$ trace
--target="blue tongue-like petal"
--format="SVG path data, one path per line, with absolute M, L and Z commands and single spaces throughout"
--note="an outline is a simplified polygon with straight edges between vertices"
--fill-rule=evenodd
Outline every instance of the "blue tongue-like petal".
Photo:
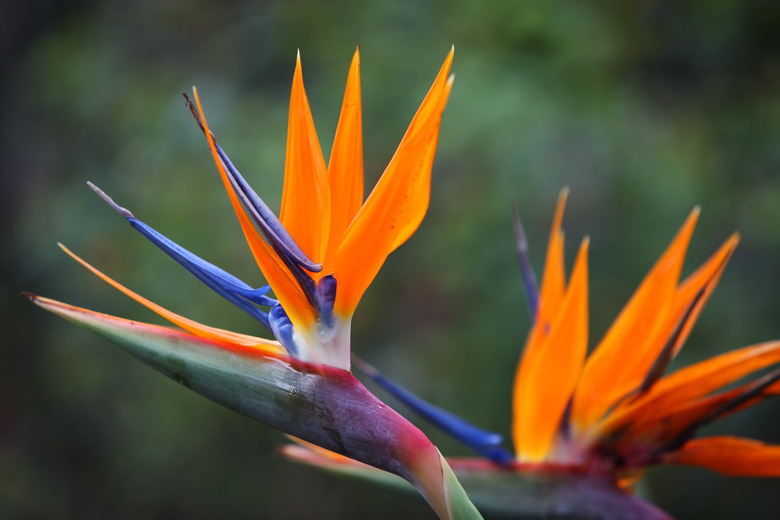
M 210 288 L 257 320 L 270 331 L 271 327 L 267 313 L 255 307 L 253 303 L 266 306 L 273 306 L 279 302 L 265 295 L 271 288 L 267 286 L 255 289 L 239 279 L 188 251 L 143 222 L 135 218 L 130 211 L 118 205 L 101 190 L 91 183 L 87 184 L 118 212 L 124 216 L 131 225 L 145 237 L 157 246 Z
M 298 350 L 295 344 L 293 333 L 294 332 L 292 323 L 281 305 L 277 303 L 270 308 L 269 315 L 270 326 L 272 332 L 277 339 L 288 352 L 290 354 L 294 356 L 298 356 Z
M 321 271 L 322 265 L 309 259 L 276 216 L 249 185 L 217 142 L 212 132 L 211 137 L 219 160 L 226 174 L 232 190 L 238 198 L 247 215 L 254 223 L 269 244 L 288 268 L 311 305 L 317 308 L 319 304 L 316 285 L 309 273 Z M 184 96 L 188 106 L 196 122 L 205 135 L 206 129 L 196 108 L 186 94 Z
M 516 250 L 527 300 L 529 311 L 532 323 L 536 318 L 539 296 L 539 290 L 536 278 L 530 263 L 528 243 L 520 215 L 518 206 L 515 200 L 512 207 L 513 213 L 513 222 L 516 239 Z
M 484 430 L 445 410 L 427 402 L 381 374 L 372 366 L 362 361 L 353 355 L 352 359 L 354 364 L 358 367 L 376 383 L 426 420 L 465 445 L 498 464 L 506 464 L 514 460 L 514 456 L 502 446 L 503 438 L 501 434 Z
M 311 272 L 319 272 L 322 266 L 308 258 L 276 216 L 250 186 L 239 172 L 227 155 L 217 143 L 213 132 L 212 135 L 217 154 L 227 174 L 233 189 L 246 209 L 249 215 L 262 232 L 272 247 L 279 253 L 280 257 L 288 259 L 293 263 Z M 195 107 L 185 93 L 184 95 L 188 107 L 200 128 L 205 134 L 206 130 Z

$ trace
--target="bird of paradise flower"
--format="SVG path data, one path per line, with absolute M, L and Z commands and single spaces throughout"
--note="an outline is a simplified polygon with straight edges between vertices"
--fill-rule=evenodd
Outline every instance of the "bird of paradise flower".
M 780 447 L 730 437 L 692 438 L 699 428 L 780 392 L 780 369 L 741 386 L 718 393 L 722 388 L 755 372 L 780 362 L 780 342 L 772 341 L 736 350 L 678 370 L 664 378 L 664 371 L 682 347 L 702 309 L 714 289 L 740 237 L 735 233 L 700 267 L 683 281 L 679 281 L 686 250 L 700 212 L 695 208 L 665 252 L 655 264 L 599 344 L 587 359 L 587 238 L 582 244 L 568 285 L 564 282 L 562 218 L 566 192 L 560 197 L 551 234 L 535 322 L 528 338 L 515 381 L 513 434 L 519 461 L 532 463 L 547 462 L 584 465 L 595 471 L 612 471 L 617 478 L 630 477 L 649 464 L 674 462 L 702 466 L 731 475 L 780 476 Z
M 367 200 L 363 203 L 362 120 L 358 54 L 356 50 L 349 71 L 346 90 L 329 163 L 325 164 L 303 85 L 300 54 L 297 58 L 291 93 L 284 182 L 280 217 L 275 216 L 233 165 L 210 130 L 196 89 L 193 102 L 186 101 L 204 135 L 253 256 L 270 286 L 254 288 L 173 242 L 120 206 L 93 184 L 89 185 L 143 235 L 212 289 L 257 320 L 276 336 L 271 340 L 211 327 L 180 316 L 140 296 L 62 246 L 64 251 L 105 281 L 177 326 L 178 330 L 121 319 L 29 294 L 34 303 L 106 338 L 153 367 L 207 397 L 296 437 L 400 476 L 415 485 L 441 518 L 480 518 L 443 458 L 423 433 L 367 391 L 350 373 L 350 324 L 356 305 L 390 253 L 413 235 L 427 211 L 432 168 L 442 115 L 454 80 L 449 74 L 454 51 L 450 52 L 388 166 Z
M 700 212 L 695 208 L 667 249 L 657 261 L 594 351 L 587 356 L 588 320 L 588 238 L 581 243 L 568 284 L 565 277 L 562 221 L 568 190 L 562 190 L 555 212 L 540 290 L 528 259 L 526 238 L 518 216 L 515 220 L 519 258 L 533 323 L 517 369 L 514 388 L 512 433 L 515 456 L 501 446 L 501 435 L 480 430 L 414 396 L 366 365 L 366 372 L 381 385 L 425 417 L 484 455 L 486 459 L 447 459 L 477 506 L 503 515 L 537 517 L 555 513 L 564 518 L 669 518 L 665 513 L 631 495 L 630 490 L 650 464 L 681 464 L 705 467 L 729 476 L 780 477 L 780 447 L 733 436 L 694 437 L 700 428 L 780 393 L 780 368 L 735 387 L 723 390 L 730 384 L 780 362 L 780 340 L 734 350 L 664 375 L 666 368 L 681 349 L 703 307 L 715 287 L 740 237 L 735 233 L 695 272 L 680 282 L 684 257 Z M 350 463 L 346 460 L 335 461 L 324 452 L 290 446 L 283 451 L 294 459 L 342 472 Z

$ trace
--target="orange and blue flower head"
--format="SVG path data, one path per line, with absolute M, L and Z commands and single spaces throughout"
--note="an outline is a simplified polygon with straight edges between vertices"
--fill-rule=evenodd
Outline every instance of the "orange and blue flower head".
M 723 389 L 743 378 L 780 362 L 780 340 L 742 348 L 664 375 L 666 369 L 682 347 L 705 304 L 712 293 L 739 240 L 737 233 L 728 238 L 702 266 L 680 281 L 685 254 L 700 212 L 696 207 L 666 250 L 660 257 L 593 352 L 587 356 L 588 319 L 587 238 L 582 243 L 568 284 L 564 274 L 562 218 L 567 192 L 563 190 L 553 223 L 537 308 L 533 309 L 534 321 L 517 371 L 514 393 L 513 439 L 519 463 L 573 465 L 591 472 L 610 474 L 621 484 L 631 484 L 648 464 L 666 463 L 693 464 L 731 475 L 780 476 L 780 447 L 729 436 L 694 438 L 700 428 L 780 392 L 780 369 L 730 389 Z
M 588 357 L 588 237 L 581 243 L 568 284 L 565 277 L 562 220 L 568 190 L 563 190 L 559 199 L 549 240 L 541 288 L 537 288 L 527 255 L 527 244 L 519 217 L 515 220 L 520 264 L 533 323 L 517 370 L 514 388 L 512 433 L 516 456 L 501 448 L 501 436 L 477 428 L 415 397 L 368 366 L 364 370 L 388 391 L 426 418 L 499 465 L 519 465 L 524 468 L 563 466 L 610 474 L 618 479 L 654 463 L 676 463 L 702 466 L 731 475 L 780 476 L 780 447 L 732 437 L 693 438 L 700 428 L 780 393 L 780 368 L 735 388 L 722 389 L 754 373 L 780 363 L 780 341 L 772 341 L 739 349 L 664 375 L 666 369 L 682 347 L 739 241 L 738 233 L 733 234 L 700 268 L 683 280 L 679 280 L 687 248 L 700 212 L 696 207 L 666 251 L 661 256 L 594 351 Z
M 699 215 L 696 207 L 667 249 L 657 261 L 596 348 L 588 353 L 588 238 L 583 239 L 568 282 L 565 275 L 562 221 L 568 191 L 563 189 L 554 215 L 541 286 L 537 286 L 527 253 L 528 247 L 519 217 L 515 218 L 518 255 L 533 324 L 517 368 L 514 387 L 512 432 L 514 455 L 502 446 L 501 434 L 484 431 L 414 396 L 366 365 L 364 372 L 417 413 L 482 455 L 485 459 L 449 459 L 459 478 L 477 505 L 502 512 L 538 514 L 559 503 L 580 514 L 590 513 L 599 519 L 604 511 L 636 512 L 638 518 L 668 518 L 664 513 L 617 490 L 629 490 L 650 464 L 681 464 L 705 467 L 724 474 L 738 476 L 780 477 L 780 446 L 727 435 L 697 438 L 700 428 L 780 393 L 780 368 L 734 386 L 742 379 L 780 363 L 780 341 L 770 341 L 729 352 L 663 375 L 683 345 L 738 243 L 737 233 L 728 238 L 706 262 L 685 279 L 680 278 L 686 251 Z M 290 448 L 287 454 L 313 464 L 326 465 L 323 460 Z M 493 491 L 498 488 L 516 489 L 512 499 Z M 547 489 L 542 499 L 532 490 Z
M 297 59 L 291 94 L 282 205 L 278 218 L 249 185 L 210 132 L 196 89 L 193 102 L 186 101 L 204 135 L 250 248 L 269 285 L 256 289 L 176 244 L 120 206 L 93 184 L 89 185 L 143 235 L 209 287 L 248 314 L 270 331 L 289 355 L 299 359 L 346 369 L 350 368 L 350 324 L 355 307 L 389 254 L 413 234 L 425 215 L 429 201 L 431 173 L 442 114 L 453 82 L 449 74 L 453 53 L 449 55 L 385 171 L 367 200 L 363 203 L 363 163 L 359 55 L 356 51 L 350 68 L 342 107 L 328 166 L 323 158 L 303 84 L 300 55 Z M 152 303 L 107 277 L 63 247 L 66 251 L 111 284 L 194 335 L 255 345 L 269 351 L 279 347 L 273 342 L 212 328 L 182 318 Z
M 443 457 L 421 431 L 370 393 L 350 372 L 350 324 L 356 306 L 389 254 L 413 235 L 428 209 L 431 175 L 442 115 L 454 81 L 449 72 L 453 57 L 451 50 L 395 153 L 371 194 L 363 201 L 362 122 L 358 51 L 351 62 L 342 108 L 329 161 L 326 165 L 312 120 L 298 56 L 292 87 L 281 211 L 278 218 L 255 193 L 215 139 L 204 116 L 197 90 L 187 104 L 203 133 L 251 251 L 268 284 L 257 289 L 181 247 L 119 205 L 97 187 L 89 185 L 145 237 L 209 287 L 271 331 L 276 340 L 210 327 L 174 313 L 126 288 L 62 246 L 67 253 L 111 285 L 179 327 L 170 328 L 118 318 L 30 294 L 32 302 L 108 340 L 140 360 L 204 396 L 306 442 L 400 476 L 415 486 L 441 518 L 480 518 Z

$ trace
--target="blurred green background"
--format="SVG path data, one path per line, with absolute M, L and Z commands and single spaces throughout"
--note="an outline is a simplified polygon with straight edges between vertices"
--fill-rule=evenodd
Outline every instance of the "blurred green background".
M 420 395 L 482 425 L 508 434 L 513 371 L 529 325 L 514 253 L 509 201 L 516 196 L 539 270 L 555 199 L 564 184 L 572 188 L 566 220 L 568 262 L 584 234 L 591 235 L 591 344 L 596 342 L 696 203 L 704 209 L 685 271 L 690 272 L 735 229 L 742 231 L 742 242 L 676 366 L 780 335 L 780 30 L 780 4 L 774 1 L 447 2 L 350 1 L 207 2 L 198 0 L 73 2 L 13 0 L 3 8 L 2 37 L 2 326 L 5 338 L 0 353 L 0 516 L 4 518 L 272 518 L 433 518 L 424 503 L 285 462 L 274 450 L 286 440 L 278 433 L 213 404 L 157 374 L 98 339 L 30 305 L 16 294 L 27 290 L 108 313 L 158 322 L 156 317 L 98 280 L 56 249 L 58 240 L 130 287 L 181 314 L 210 324 L 253 333 L 258 325 L 205 288 L 138 235 L 84 185 L 90 179 L 168 237 L 253 284 L 262 284 L 201 136 L 180 95 L 197 84 L 219 141 L 264 199 L 277 210 L 281 192 L 288 97 L 296 50 L 301 50 L 304 77 L 323 149 L 329 154 L 350 59 L 357 43 L 361 47 L 367 188 L 379 177 L 451 45 L 455 44 L 455 86 L 444 117 L 428 216 L 417 234 L 391 258 L 362 301 L 354 321 L 353 348 L 360 355 Z M 650 469 L 643 492 L 678 518 L 778 518 L 780 481 L 733 479 L 686 467 Z M 780 443 L 780 401 L 775 399 L 708 429 Z M 467 453 L 435 432 L 429 433 L 446 454 Z

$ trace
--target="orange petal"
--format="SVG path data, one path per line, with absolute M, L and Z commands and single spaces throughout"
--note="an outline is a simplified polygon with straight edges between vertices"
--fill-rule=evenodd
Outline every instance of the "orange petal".
M 270 245 L 261 240 L 250 240 L 250 247 L 259 266 L 266 280 L 273 290 L 274 294 L 281 304 L 294 326 L 300 331 L 307 330 L 317 319 L 316 312 L 309 302 L 295 279 Z M 252 225 L 247 218 L 247 225 Z
M 621 403 L 598 429 L 605 435 L 622 429 L 642 419 L 648 419 L 650 415 L 659 413 L 666 414 L 672 408 L 696 401 L 752 373 L 774 364 L 780 362 L 780 340 L 756 345 L 729 352 L 679 370 L 660 380 L 643 396 L 635 400 Z
M 334 271 L 336 254 L 347 228 L 363 203 L 363 160 L 361 94 L 359 68 L 359 50 L 355 52 L 349 72 L 344 98 L 328 167 L 328 179 L 330 184 L 331 206 L 331 217 L 327 248 L 323 262 L 322 274 L 329 274 Z
M 641 414 L 635 415 L 632 421 L 616 434 L 605 437 L 611 442 L 614 438 L 617 446 L 624 446 L 613 450 L 618 452 L 623 451 L 633 454 L 641 453 L 643 449 L 649 452 L 655 451 L 677 441 L 682 437 L 691 436 L 710 417 L 716 421 L 719 416 L 719 411 L 723 406 L 737 398 L 748 387 L 744 386 L 717 395 L 688 401 L 682 401 L 671 403 L 665 407 L 646 407 Z M 626 450 L 625 446 L 634 447 Z
M 645 278 L 593 353 L 588 359 L 581 380 L 574 397 L 572 412 L 572 422 L 576 429 L 584 430 L 605 414 L 615 403 L 640 385 L 680 318 L 675 319 L 671 314 L 676 288 L 687 248 L 699 214 L 698 207 L 692 212 L 673 241 Z
M 526 409 L 525 400 L 533 399 L 533 389 L 529 383 L 532 379 L 531 375 L 539 364 L 539 358 L 543 354 L 553 321 L 558 314 L 565 290 L 564 237 L 561 227 L 566 202 L 568 195 L 568 189 L 564 188 L 559 194 L 550 234 L 536 317 L 526 342 L 521 359 L 518 365 L 513 389 L 514 427 L 519 429 L 525 427 L 520 418 L 519 410 Z
M 692 275 L 687 278 L 677 290 L 671 309 L 670 319 L 666 321 L 666 327 L 660 331 L 661 337 L 668 337 L 669 341 L 674 340 L 674 344 L 668 346 L 671 350 L 662 354 L 668 357 L 662 369 L 665 369 L 669 361 L 674 358 L 682 347 L 701 313 L 704 306 L 714 290 L 732 253 L 738 242 L 738 235 L 734 234 Z M 648 351 L 641 363 L 642 366 L 649 364 L 651 356 L 659 356 L 653 351 Z M 671 330 L 672 324 L 680 329 Z M 657 360 L 653 358 L 653 366 Z
M 369 480 L 385 485 L 397 487 L 406 491 L 413 491 L 409 483 L 396 475 L 373 467 L 358 461 L 295 438 L 289 437 L 299 444 L 287 444 L 279 447 L 279 452 L 290 460 L 354 478 Z
M 524 351 L 522 361 L 519 367 L 535 365 L 534 359 L 541 345 L 549 333 L 552 322 L 559 313 L 565 290 L 564 237 L 561 227 L 563 215 L 568 194 L 568 189 L 564 188 L 561 192 L 557 203 L 547 250 L 544 270 L 536 318 Z
M 664 463 L 670 463 L 705 467 L 716 472 L 733 476 L 774 477 L 780 477 L 780 445 L 770 445 L 750 439 L 739 438 L 728 436 L 717 436 L 688 441 L 681 449 L 666 456 Z
M 554 216 L 545 262 L 544 275 L 540 292 L 538 313 L 536 320 L 544 326 L 540 329 L 548 328 L 551 321 L 557 315 L 564 295 L 565 285 L 564 247 L 564 235 L 562 231 L 562 219 L 569 191 L 567 187 L 560 192 Z
M 204 325 L 174 313 L 137 294 L 111 278 L 75 254 L 62 244 L 58 244 L 61 249 L 70 256 L 103 280 L 129 297 L 188 332 L 198 337 L 245 346 L 255 347 L 270 354 L 287 354 L 278 342 L 233 332 Z
M 404 195 L 398 202 L 400 206 L 398 216 L 394 221 L 401 227 L 393 243 L 391 252 L 409 239 L 419 226 L 427 211 L 430 199 L 431 170 L 434 159 L 439 134 L 441 117 L 451 89 L 454 76 L 448 76 L 454 54 L 453 46 L 430 90 L 438 88 L 442 90 L 440 103 L 428 103 L 429 92 L 407 130 L 402 142 L 383 176 L 384 177 L 396 161 L 399 163 L 398 169 L 408 168 L 413 174 L 406 174 L 407 183 Z M 407 141 L 420 140 L 423 147 L 418 158 L 415 158 L 416 153 L 410 153 L 408 157 L 400 157 L 403 144 Z
M 140 322 L 93 311 L 29 293 L 21 293 L 33 303 L 107 339 L 119 345 L 119 338 L 124 336 L 128 333 L 138 339 L 143 338 L 183 345 L 204 342 L 220 349 L 256 358 L 260 362 L 261 358 L 275 358 L 285 360 L 290 358 L 284 353 L 279 353 L 265 345 L 247 345 L 221 339 L 217 337 L 210 338 L 199 336 L 171 327 Z
M 541 346 L 534 365 L 528 367 L 528 380 L 524 383 L 525 395 L 516 396 L 513 426 L 513 435 L 518 458 L 523 461 L 540 462 L 549 458 L 549 450 L 561 424 L 561 420 L 581 373 L 587 349 L 588 327 L 588 298 L 587 261 L 588 241 L 587 237 L 583 242 L 573 269 L 572 278 L 561 305 L 560 312 L 553 322 L 548 336 Z
M 709 297 L 714 290 L 724 270 L 727 263 L 739 241 L 739 235 L 735 233 L 725 241 L 717 251 L 698 269 L 680 284 L 675 299 L 675 315 L 683 315 L 700 290 L 705 290 L 692 312 L 691 318 L 682 330 L 675 351 L 679 352 L 683 345 Z
M 298 452 L 297 449 L 303 449 L 307 451 L 312 455 L 318 458 L 328 459 L 332 462 L 338 464 L 357 464 L 363 466 L 370 467 L 362 463 L 348 457 L 290 435 L 287 435 L 288 438 L 298 444 L 296 445 L 287 445 L 280 447 L 280 451 L 286 455 L 294 453 L 300 455 L 297 459 L 302 460 L 306 458 L 303 452 Z
M 629 468 L 619 473 L 616 482 L 618 488 L 627 493 L 633 494 L 639 481 L 645 476 L 646 468 Z
M 335 306 L 335 311 L 344 316 L 351 315 L 362 295 L 376 275 L 389 253 L 412 234 L 421 221 L 427 209 L 429 198 L 431 168 L 436 147 L 442 114 L 452 86 L 452 79 L 447 79 L 453 55 L 451 51 L 388 166 L 372 192 L 348 228 L 337 253 L 336 276 L 338 283 Z
M 621 453 L 628 465 L 645 465 L 649 462 L 654 462 L 658 454 L 676 450 L 698 430 L 704 426 L 759 403 L 771 395 L 776 395 L 780 389 L 780 369 L 733 389 L 715 395 L 684 401 L 679 400 L 667 403 L 666 406 L 646 406 L 641 409 L 641 413 L 634 414 L 630 421 L 619 428 L 602 435 L 599 448 L 615 453 Z
M 301 330 L 310 326 L 316 319 L 314 311 L 292 275 L 272 248 L 263 240 L 262 236 L 247 215 L 232 186 L 217 152 L 213 136 L 210 132 L 206 118 L 203 112 L 197 89 L 193 88 L 193 92 L 200 117 L 209 146 L 224 185 L 253 255 L 266 280 L 272 288 L 276 297 L 280 302 L 294 325 Z
M 281 222 L 308 257 L 315 262 L 321 262 L 328 239 L 328 229 L 330 218 L 330 197 L 325 163 L 316 133 L 303 83 L 299 53 L 297 57 L 291 93 L 288 128 L 284 182 L 280 218 Z

